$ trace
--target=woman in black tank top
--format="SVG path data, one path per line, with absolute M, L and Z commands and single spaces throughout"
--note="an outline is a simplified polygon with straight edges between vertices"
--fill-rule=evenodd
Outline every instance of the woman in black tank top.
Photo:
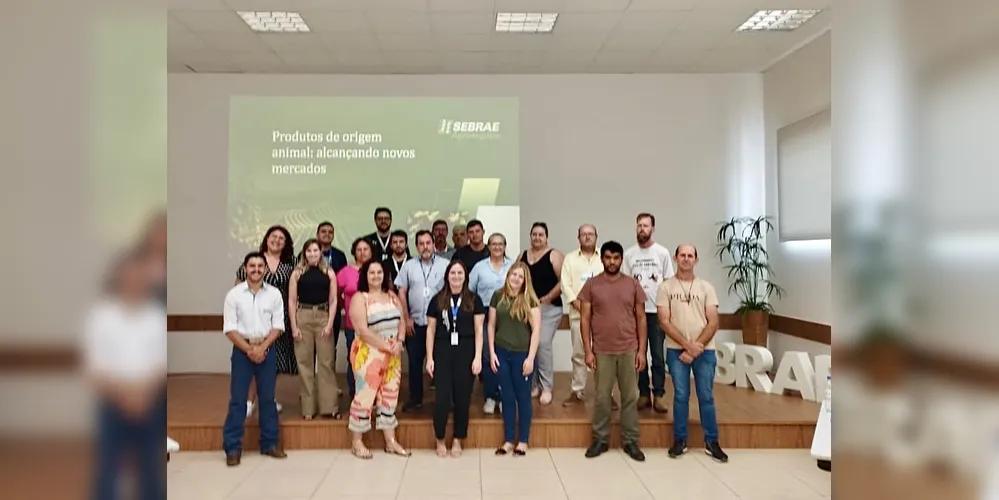
M 532 247 L 523 253 L 520 260 L 526 264 L 530 271 L 534 290 L 540 301 L 541 318 L 540 341 L 536 361 L 536 387 L 532 392 L 532 396 L 540 395 L 539 402 L 544 405 L 551 404 L 554 378 L 553 339 L 563 315 L 560 283 L 561 269 L 564 257 L 562 253 L 548 246 L 548 228 L 544 222 L 535 222 L 532 226 L 530 235 Z
M 335 273 L 327 264 L 322 255 L 321 247 L 316 239 L 310 239 L 304 244 L 300 259 L 291 276 L 289 283 L 289 307 L 291 327 L 301 386 L 300 393 L 303 419 L 312 419 L 316 414 L 337 419 L 341 418 L 337 398 L 339 391 L 334 373 L 335 351 L 332 332 L 338 294 Z

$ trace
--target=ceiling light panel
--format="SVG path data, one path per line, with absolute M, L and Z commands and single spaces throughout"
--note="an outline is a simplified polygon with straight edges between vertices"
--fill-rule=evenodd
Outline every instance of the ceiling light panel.
M 738 26 L 737 31 L 788 31 L 795 30 L 820 12 L 820 10 L 760 10 L 752 16 L 739 27 Z
M 238 14 L 254 32 L 281 33 L 305 33 L 311 31 L 299 13 L 295 12 L 267 11 L 260 12 L 256 11 L 239 11 Z
M 495 31 L 505 33 L 549 33 L 553 31 L 559 13 L 497 13 Z

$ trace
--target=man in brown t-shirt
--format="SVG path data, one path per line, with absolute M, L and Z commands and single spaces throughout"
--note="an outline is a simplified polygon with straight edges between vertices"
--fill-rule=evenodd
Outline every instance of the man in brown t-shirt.
M 601 246 L 601 259 L 604 269 L 602 273 L 588 280 L 578 295 L 581 307 L 580 327 L 587 367 L 595 371 L 596 397 L 592 419 L 593 439 L 585 457 L 593 458 L 609 450 L 613 388 L 616 381 L 621 397 L 621 426 L 623 449 L 635 461 L 644 461 L 645 457 L 639 446 L 637 373 L 646 366 L 646 330 L 645 294 L 639 282 L 631 276 L 619 274 L 623 258 L 623 248 L 619 242 L 609 241 Z

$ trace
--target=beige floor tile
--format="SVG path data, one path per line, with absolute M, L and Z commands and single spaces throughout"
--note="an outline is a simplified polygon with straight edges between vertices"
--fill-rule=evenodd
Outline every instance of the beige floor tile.
M 259 471 L 284 471 L 315 470 L 328 471 L 338 459 L 339 460 L 346 453 L 340 450 L 293 450 L 288 452 L 288 457 L 280 460 L 275 459 L 269 460 L 265 460 L 260 466 Z
M 487 492 L 483 492 L 482 500 L 568 500 L 563 491 L 562 495 L 530 494 L 523 494 L 525 495 L 517 494 L 510 495 L 504 494 L 495 494 Z
M 409 492 L 404 490 L 400 492 L 396 500 L 481 500 L 481 496 L 479 492 L 452 495 L 422 492 Z
M 331 499 L 346 495 L 396 495 L 399 489 L 406 463 L 399 463 L 394 460 L 385 460 L 382 456 L 371 460 L 360 460 L 351 456 L 347 456 L 342 460 L 335 462 L 313 495 L 314 498 Z
M 627 468 L 623 471 L 602 473 L 587 472 L 581 473 L 565 473 L 560 470 L 559 474 L 567 497 L 571 500 L 581 497 L 600 495 L 605 498 L 619 496 L 630 499 L 647 498 L 651 496 L 647 489 L 634 472 Z
M 455 474 L 453 471 L 425 469 L 406 469 L 399 491 L 409 494 L 416 492 L 429 494 L 458 496 L 481 495 L 481 474 L 479 470 L 465 470 Z
M 303 470 L 277 470 L 265 471 L 258 469 L 240 483 L 239 487 L 230 495 L 229 500 L 271 500 L 305 498 L 311 498 L 327 475 L 327 471 L 321 469 Z
M 550 453 L 548 449 L 532 449 L 524 456 L 516 456 L 512 455 L 496 456 L 494 449 L 479 449 L 480 458 L 480 462 L 482 470 L 521 470 L 525 469 L 530 470 L 555 470 L 555 466 Z
M 554 469 L 524 470 L 510 469 L 482 469 L 482 492 L 501 495 L 531 495 L 546 496 L 550 498 L 557 498 L 565 495 L 561 480 L 558 473 Z
M 465 450 L 461 457 L 455 458 L 450 456 L 443 458 L 437 456 L 434 450 L 414 450 L 412 456 L 407 460 L 406 470 L 434 470 L 438 471 L 443 470 L 458 472 L 461 471 L 474 470 L 476 471 L 480 469 L 480 457 L 477 449 Z

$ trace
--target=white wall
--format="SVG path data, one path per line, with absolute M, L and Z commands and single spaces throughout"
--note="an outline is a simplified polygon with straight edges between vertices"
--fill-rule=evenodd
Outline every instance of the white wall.
M 777 131 L 782 128 L 830 107 L 831 103 L 831 31 L 821 36 L 767 70 L 763 75 L 764 96 L 766 179 L 766 212 L 776 217 L 778 213 L 777 167 Z M 769 238 L 768 245 L 775 281 L 786 289 L 787 293 L 784 298 L 775 300 L 774 306 L 778 314 L 819 323 L 832 324 L 831 276 L 830 240 L 780 242 L 777 230 Z M 784 354 L 789 351 L 807 352 L 813 360 L 818 354 L 830 354 L 830 346 L 772 331 L 768 334 L 768 347 L 774 355 L 775 368 Z
M 831 101 L 831 31 L 827 33 L 778 63 L 763 74 L 766 141 L 766 190 L 767 214 L 777 215 L 777 130 L 830 107 Z M 775 230 L 768 244 L 776 282 L 787 290 L 786 296 L 774 303 L 778 314 L 824 324 L 832 324 L 830 240 L 780 243 Z
M 734 215 L 762 213 L 764 206 L 764 126 L 763 81 L 760 75 L 658 75 L 418 76 L 218 75 L 171 74 L 169 78 L 169 312 L 173 314 L 220 314 L 222 296 L 231 285 L 236 264 L 225 257 L 226 237 L 226 190 L 228 159 L 228 104 L 230 95 L 501 96 L 519 97 L 521 114 L 521 221 L 524 228 L 537 219 L 549 223 L 552 246 L 565 250 L 575 248 L 576 227 L 585 221 L 597 225 L 601 240 L 616 239 L 626 246 L 634 242 L 634 215 L 644 210 L 657 214 L 657 240 L 671 248 L 682 242 L 695 243 L 710 256 L 716 222 Z M 221 334 L 174 332 L 169 337 L 170 371 L 228 371 L 227 343 Z M 700 275 L 726 289 L 722 268 L 710 257 L 703 260 Z M 556 345 L 557 370 L 569 369 L 568 335 L 560 335 Z M 737 302 L 724 297 L 721 310 L 733 311 Z

